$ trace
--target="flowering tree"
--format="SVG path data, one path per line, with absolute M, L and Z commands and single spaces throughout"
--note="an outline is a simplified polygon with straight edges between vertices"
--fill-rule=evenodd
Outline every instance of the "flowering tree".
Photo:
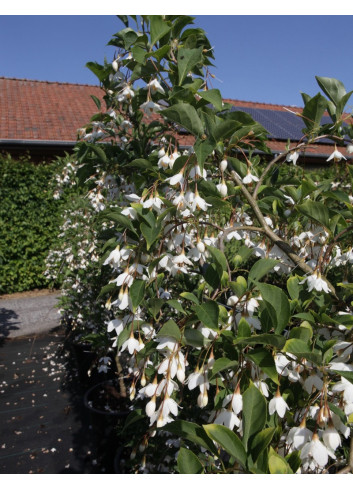
M 121 16 L 126 27 L 112 37 L 110 44 L 117 48 L 113 63 L 87 63 L 102 83 L 106 108 L 99 112 L 80 133 L 82 140 L 76 148 L 78 178 L 92 181 L 90 196 L 104 229 L 102 268 L 111 271 L 110 281 L 101 286 L 111 318 L 104 326 L 118 356 L 123 355 L 130 400 L 136 410 L 127 419 L 127 427 L 144 418 L 146 428 L 131 440 L 137 470 L 151 471 L 164 470 L 185 473 L 301 473 L 346 472 L 353 470 L 352 451 L 349 446 L 353 419 L 352 304 L 352 167 L 337 148 L 349 144 L 353 131 L 344 109 L 351 95 L 337 79 L 316 77 L 322 92 L 312 97 L 303 93 L 304 110 L 296 115 L 306 124 L 302 140 L 274 158 L 266 143 L 266 130 L 245 112 L 229 110 L 231 106 L 223 103 L 219 90 L 210 88 L 213 51 L 203 29 L 193 28 L 191 16 Z M 335 163 L 335 179 L 313 178 L 295 167 L 301 151 L 327 137 L 338 145 L 327 161 Z M 160 446 L 167 440 L 174 447 L 175 459 Z M 179 144 L 186 133 L 194 138 L 189 148 Z M 322 117 L 327 111 L 333 122 L 321 126 Z M 158 464 L 149 449 L 159 448 Z M 114 192 L 104 182 L 113 182 Z

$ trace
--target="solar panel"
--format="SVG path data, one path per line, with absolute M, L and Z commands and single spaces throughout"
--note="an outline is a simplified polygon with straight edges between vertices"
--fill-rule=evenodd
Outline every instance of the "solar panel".
M 305 128 L 305 124 L 301 118 L 289 112 L 279 111 L 277 110 L 263 109 L 233 106 L 230 110 L 230 112 L 241 111 L 248 113 L 254 120 L 262 125 L 269 133 L 269 137 L 278 140 L 288 140 L 299 141 L 303 136 L 302 128 Z M 323 116 L 321 123 L 326 124 L 332 122 L 328 116 Z M 326 138 L 321 140 L 321 143 L 332 144 L 331 140 Z

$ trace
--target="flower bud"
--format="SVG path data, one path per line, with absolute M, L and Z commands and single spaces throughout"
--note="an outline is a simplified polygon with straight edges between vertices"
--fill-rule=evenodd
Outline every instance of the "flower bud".
M 154 395 L 151 400 L 147 403 L 145 410 L 148 417 L 150 417 L 154 414 L 156 407 L 156 396 Z
M 347 153 L 352 154 L 353 152 L 353 144 L 348 144 L 346 148 Z
M 226 159 L 223 159 L 220 164 L 220 169 L 223 173 L 227 168 L 228 163 Z
M 208 402 L 208 394 L 206 389 L 204 389 L 204 391 L 199 394 L 197 401 L 198 406 L 201 408 L 203 408 L 207 406 Z
M 180 383 L 184 383 L 185 377 L 185 371 L 180 364 L 179 362 L 178 364 L 177 373 L 177 377 Z
M 201 253 L 205 252 L 205 245 L 202 241 L 198 241 L 196 246 L 197 246 L 198 251 Z
M 112 66 L 114 70 L 115 71 L 117 72 L 119 68 L 118 61 L 116 58 L 112 63 Z

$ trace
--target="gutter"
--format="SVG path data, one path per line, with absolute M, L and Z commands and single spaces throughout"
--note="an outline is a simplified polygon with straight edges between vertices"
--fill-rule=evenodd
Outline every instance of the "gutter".
M 37 140 L 15 139 L 0 139 L 0 147 L 17 147 L 40 148 L 42 147 L 47 148 L 52 148 L 73 149 L 77 142 L 77 141 L 44 140 Z M 304 153 L 302 156 L 306 158 L 319 159 L 327 159 L 328 155 L 320 153 Z M 269 154 L 259 150 L 253 150 L 251 154 L 267 155 Z M 180 150 L 188 150 L 193 147 L 189 145 L 179 145 Z M 278 151 L 271 150 L 271 153 L 276 157 L 281 153 L 277 150 Z M 249 150 L 244 150 L 244 153 L 249 153 Z
M 38 147 L 55 147 L 70 148 L 75 147 L 76 141 L 66 141 L 44 140 L 36 140 L 14 139 L 0 139 L 0 146 L 15 146 Z

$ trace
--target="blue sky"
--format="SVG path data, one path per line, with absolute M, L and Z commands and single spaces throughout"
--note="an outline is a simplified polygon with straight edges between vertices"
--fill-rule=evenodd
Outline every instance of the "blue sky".
M 353 15 L 340 16 L 336 15 L 231 15 L 196 15 L 195 23 L 206 31 L 214 50 L 216 67 L 213 71 L 216 77 L 213 87 L 220 89 L 223 97 L 285 105 L 302 105 L 301 90 L 314 96 L 319 90 L 315 80 L 315 75 L 339 78 L 349 91 L 353 88 L 352 37 L 353 27 Z M 0 15 L 0 76 L 77 83 L 97 84 L 96 78 L 85 66 L 87 61 L 103 62 L 104 56 L 111 60 L 115 49 L 106 45 L 112 34 L 124 27 L 115 15 Z

